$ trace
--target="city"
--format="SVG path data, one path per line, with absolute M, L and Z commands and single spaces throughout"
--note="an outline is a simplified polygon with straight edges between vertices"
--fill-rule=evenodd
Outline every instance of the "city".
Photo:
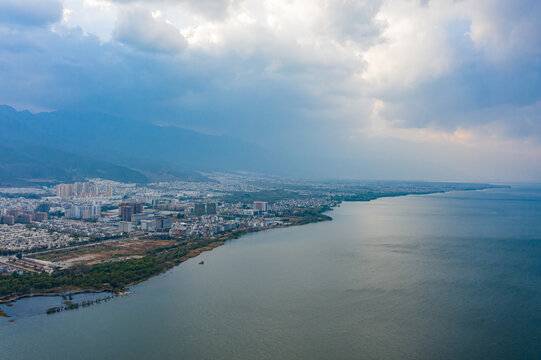
M 36 189 L 12 189 L 0 198 L 0 258 L 1 273 L 7 274 L 17 271 L 51 271 L 65 269 L 85 261 L 46 261 L 46 254 L 53 254 L 52 250 L 68 249 L 75 254 L 78 247 L 109 242 L 143 241 L 161 245 L 157 240 L 176 241 L 183 239 L 213 239 L 237 231 L 254 231 L 294 224 L 303 218 L 306 209 L 330 209 L 339 203 L 314 191 L 311 196 L 294 192 L 287 194 L 289 198 L 271 202 L 257 200 L 248 202 L 238 201 L 232 198 L 232 194 L 246 191 L 256 194 L 266 188 L 242 182 L 223 179 L 214 183 L 175 182 L 150 184 L 143 186 L 97 179 Z M 102 258 L 99 262 L 124 261 L 125 257 Z
M 144 257 L 163 248 L 186 247 L 193 249 L 232 238 L 242 233 L 332 219 L 323 212 L 331 210 L 345 200 L 370 200 L 378 197 L 430 193 L 458 189 L 480 188 L 484 185 L 441 183 L 403 183 L 373 182 L 369 183 L 286 181 L 252 175 L 240 174 L 212 173 L 212 181 L 198 182 L 181 181 L 144 184 L 124 183 L 100 179 L 89 179 L 85 181 L 38 188 L 0 188 L 0 272 L 5 275 L 15 272 L 42 272 L 51 273 L 81 265 L 93 265 L 130 260 Z

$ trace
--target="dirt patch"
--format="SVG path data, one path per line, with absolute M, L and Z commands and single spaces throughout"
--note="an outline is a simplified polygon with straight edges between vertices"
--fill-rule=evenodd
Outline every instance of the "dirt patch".
M 174 240 L 158 240 L 142 239 L 132 240 L 128 239 L 115 242 L 102 243 L 90 246 L 82 246 L 66 250 L 61 250 L 36 256 L 36 259 L 49 261 L 58 263 L 62 263 L 69 267 L 77 264 L 94 265 L 100 263 L 113 261 L 116 259 L 121 260 L 146 256 L 149 252 L 157 249 L 170 247 L 176 243 Z

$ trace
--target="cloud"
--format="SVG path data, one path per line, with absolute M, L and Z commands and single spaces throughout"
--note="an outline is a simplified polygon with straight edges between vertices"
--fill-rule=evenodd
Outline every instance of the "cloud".
M 168 22 L 163 15 L 158 13 L 154 14 L 144 8 L 134 7 L 124 8 L 119 14 L 113 34 L 113 38 L 122 43 L 142 51 L 151 52 L 169 53 L 173 54 L 181 52 L 187 45 L 185 38 L 181 34 L 178 28 Z
M 178 5 L 182 6 L 194 13 L 205 18 L 213 20 L 222 20 L 228 17 L 230 13 L 242 0 L 112 0 L 112 2 L 123 4 L 133 4 L 160 5 L 165 6 L 174 5 L 172 6 Z
M 528 158 L 507 168 L 531 167 L 541 156 L 541 104 L 541 72 L 538 16 L 540 7 L 534 1 L 474 0 L 407 1 L 389 0 L 308 0 L 178 1 L 64 0 L 64 18 L 48 27 L 29 23 L 0 27 L 0 102 L 32 109 L 81 109 L 107 112 L 140 121 L 174 124 L 211 133 L 232 135 L 295 154 L 306 153 L 306 165 L 315 173 L 324 166 L 307 161 L 311 158 L 328 159 L 325 165 L 351 177 L 370 173 L 388 177 L 395 171 L 402 176 L 437 173 L 438 155 L 443 163 L 456 163 L 462 174 L 497 174 L 495 158 L 510 160 L 510 153 Z M 475 171 L 475 161 L 491 165 Z M 360 165 L 340 167 L 340 162 Z
M 15 25 L 32 26 L 44 26 L 59 21 L 62 17 L 63 6 L 59 0 L 2 0 L 0 3 L 0 23 Z
M 241 0 L 183 0 L 182 3 L 188 6 L 191 10 L 200 15 L 202 15 L 210 19 L 217 20 L 223 19 L 230 15 L 231 11 Z
M 455 11 L 452 4 L 444 0 L 437 2 L 431 2 L 426 5 L 412 1 L 389 1 L 385 2 L 375 16 L 376 21 L 385 24 L 381 36 L 381 41 L 368 49 L 362 55 L 367 64 L 362 76 L 372 86 L 385 89 L 398 87 L 401 89 L 411 87 L 446 74 L 452 70 L 456 61 L 455 54 L 451 45 L 448 40 L 449 25 L 455 18 Z
M 343 42 L 351 42 L 364 47 L 372 45 L 380 40 L 380 36 L 385 27 L 386 23 L 375 18 L 376 14 L 380 11 L 382 1 L 378 0 L 337 0 L 324 3 L 324 9 L 325 15 L 322 19 L 321 25 L 322 31 L 326 35 L 330 35 L 336 40 Z
M 538 35 L 541 31 L 541 24 L 539 20 L 541 16 L 541 2 L 534 0 L 507 1 L 503 0 L 470 0 L 457 6 L 465 16 L 471 19 L 471 28 L 470 35 L 472 40 L 479 49 L 485 52 L 490 59 L 497 62 L 515 60 L 526 54 L 537 55 L 541 52 L 541 40 Z

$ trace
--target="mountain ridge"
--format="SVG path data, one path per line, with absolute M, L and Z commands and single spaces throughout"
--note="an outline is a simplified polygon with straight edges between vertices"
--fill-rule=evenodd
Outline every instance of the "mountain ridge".
M 274 160 L 271 154 L 257 146 L 244 141 L 225 136 L 208 135 L 192 130 L 169 126 L 160 126 L 149 123 L 132 121 L 115 116 L 94 112 L 54 111 L 33 114 L 27 110 L 18 111 L 7 105 L 0 105 L 0 138 L 4 145 L 23 144 L 27 146 L 39 145 L 90 159 L 99 159 L 113 165 L 125 167 L 140 173 L 152 181 L 181 179 L 186 180 L 209 180 L 200 173 L 206 171 L 242 170 L 261 171 L 268 168 Z
M 61 182 L 67 182 L 80 181 L 86 178 L 96 177 L 113 180 L 140 183 L 148 182 L 148 178 L 138 171 L 99 160 L 69 153 L 61 150 L 39 145 L 32 145 L 14 142 L 9 145 L 0 144 L 0 186 L 26 186 L 31 185 L 54 184 Z

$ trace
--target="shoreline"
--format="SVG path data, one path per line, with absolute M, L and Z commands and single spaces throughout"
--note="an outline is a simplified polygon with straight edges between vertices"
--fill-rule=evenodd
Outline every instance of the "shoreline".
M 129 287 L 134 286 L 164 273 L 190 259 L 198 256 L 204 252 L 211 251 L 216 248 L 223 245 L 228 241 L 239 238 L 246 234 L 275 229 L 286 228 L 294 226 L 299 226 L 326 221 L 333 221 L 332 217 L 325 214 L 335 208 L 330 208 L 319 212 L 317 218 L 308 218 L 306 222 L 303 222 L 304 217 L 290 217 L 292 218 L 301 219 L 296 222 L 268 228 L 256 229 L 245 229 L 230 233 L 221 237 L 214 239 L 208 244 L 194 249 L 190 249 L 188 253 L 181 257 L 176 261 L 170 264 L 164 270 L 141 279 L 127 284 L 122 289 L 100 288 L 87 288 L 76 286 L 70 287 L 70 286 L 54 288 L 49 291 L 34 292 L 16 295 L 9 295 L 0 299 L 0 305 L 12 303 L 25 298 L 34 297 L 44 297 L 49 296 L 53 297 L 89 293 L 99 293 L 108 292 L 117 295 L 119 294 L 126 295 L 130 293 Z M 378 196 L 374 198 L 362 200 L 348 199 L 344 199 L 337 204 L 338 208 L 343 202 L 368 202 L 382 198 L 389 197 L 398 197 L 412 195 L 423 195 L 440 194 L 455 191 L 477 191 L 489 189 L 491 188 L 485 188 L 458 190 L 440 191 L 421 193 L 395 194 Z
M 112 289 L 102 288 L 101 289 L 77 287 L 66 287 L 56 288 L 51 291 L 34 292 L 12 296 L 8 298 L 0 298 L 0 305 L 12 303 L 25 298 L 34 297 L 45 297 L 49 296 L 54 297 L 69 295 L 73 295 L 89 293 L 102 293 L 107 292 L 119 296 L 118 294 L 126 295 L 132 292 L 127 288 L 141 283 L 164 273 L 188 260 L 196 257 L 204 252 L 211 251 L 216 248 L 223 245 L 228 241 L 237 239 L 247 234 L 275 229 L 286 228 L 294 226 L 300 226 L 325 221 L 331 221 L 332 218 L 322 213 L 323 217 L 304 223 L 294 223 L 267 228 L 248 230 L 241 230 L 213 240 L 210 244 L 197 248 L 191 250 L 179 259 L 180 261 L 165 269 L 165 271 L 155 274 L 141 280 L 130 283 L 124 286 L 124 288 L 118 291 Z M 328 209 L 323 212 L 330 211 L 333 209 Z

